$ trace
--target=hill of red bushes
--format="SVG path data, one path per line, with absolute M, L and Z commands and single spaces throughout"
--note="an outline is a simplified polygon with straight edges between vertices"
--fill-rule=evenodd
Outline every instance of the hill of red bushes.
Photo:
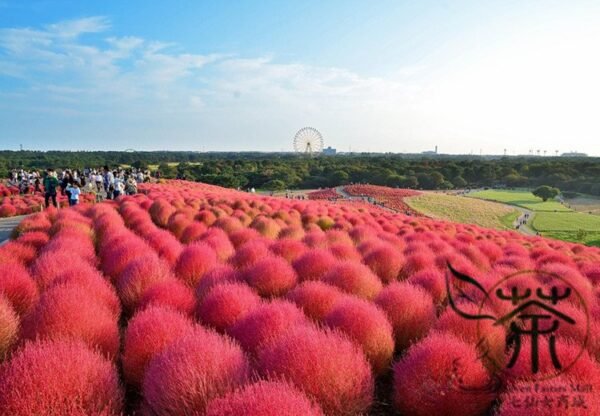
M 520 363 L 508 371 L 490 367 L 480 352 L 479 338 L 483 335 L 500 362 L 511 352 L 504 349 L 506 327 L 480 324 L 460 318 L 448 304 L 445 282 L 448 262 L 462 273 L 477 277 L 487 291 L 502 277 L 526 268 L 535 272 L 527 283 L 546 288 L 545 272 L 559 273 L 579 293 L 581 302 L 565 301 L 565 312 L 589 321 L 589 331 L 566 327 L 556 335 L 561 359 L 580 358 L 560 376 L 541 383 L 582 383 L 600 390 L 600 289 L 600 249 L 548 239 L 392 213 L 370 206 L 264 197 L 197 183 L 171 181 L 160 184 L 140 184 L 141 193 L 111 201 L 37 213 L 20 222 L 13 240 L 0 248 L 0 415 L 102 415 L 134 414 L 148 415 L 382 415 L 497 415 L 546 414 L 516 406 L 515 397 L 523 402 L 530 354 L 525 344 Z M 571 415 L 600 414 L 600 404 L 595 393 L 587 396 L 586 410 L 572 410 Z M 541 374 L 552 374 L 547 355 L 541 358 Z M 490 313 L 502 313 L 502 304 L 489 304 Z M 474 305 L 463 303 L 463 310 L 473 310 Z M 462 292 L 467 297 L 471 289 L 463 285 Z

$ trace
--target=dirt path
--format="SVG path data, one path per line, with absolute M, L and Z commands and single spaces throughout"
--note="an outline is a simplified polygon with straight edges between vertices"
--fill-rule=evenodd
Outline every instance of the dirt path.
M 507 205 L 515 208 L 522 212 L 520 215 L 512 224 L 516 227 L 519 223 L 519 228 L 515 229 L 525 235 L 538 235 L 531 227 L 533 220 L 535 216 L 535 212 L 527 209 L 508 204 Z
M 7 242 L 13 229 L 19 224 L 22 219 L 27 216 L 18 216 L 5 218 L 0 219 L 0 246 Z

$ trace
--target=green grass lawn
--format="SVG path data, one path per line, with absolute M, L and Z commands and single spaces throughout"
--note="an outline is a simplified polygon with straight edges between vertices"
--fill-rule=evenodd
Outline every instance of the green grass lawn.
M 495 190 L 486 190 L 468 194 L 472 197 L 501 202 L 518 206 L 535 211 L 544 211 L 555 212 L 553 211 L 567 212 L 572 210 L 553 200 L 544 202 L 539 198 L 534 196 L 531 192 L 527 191 Z
M 535 215 L 533 222 L 533 228 L 541 233 L 542 235 L 554 238 L 593 245 L 600 246 L 600 216 L 576 212 L 540 212 Z
M 414 197 L 404 198 L 404 202 L 417 211 L 433 218 L 447 220 L 464 223 L 476 224 L 485 227 L 500 229 L 514 229 L 512 223 L 520 215 L 518 210 L 505 205 L 487 201 L 439 193 L 428 192 Z

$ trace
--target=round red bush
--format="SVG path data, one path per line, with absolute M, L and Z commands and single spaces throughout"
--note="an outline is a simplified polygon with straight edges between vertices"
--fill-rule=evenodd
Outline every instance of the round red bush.
M 384 283 L 388 283 L 397 280 L 404 265 L 404 257 L 401 252 L 392 246 L 387 244 L 381 245 L 369 251 L 368 253 L 364 258 L 364 262 Z
M 22 316 L 29 312 L 38 300 L 38 288 L 25 267 L 17 263 L 0 263 L 0 294 L 4 295 L 10 302 L 16 313 L 20 316 Z
M 364 299 L 372 299 L 382 290 L 382 284 L 378 277 L 367 267 L 363 264 L 345 261 L 339 261 L 331 267 L 329 271 L 322 277 L 322 281 L 337 287 L 343 291 Z
M 396 346 L 400 350 L 407 348 L 411 342 L 420 339 L 426 335 L 436 319 L 436 311 L 431 297 L 424 289 L 405 282 L 394 282 L 384 288 L 375 299 L 375 303 L 385 312 L 390 323 L 392 324 Z
M 298 240 L 287 238 L 277 240 L 271 245 L 270 250 L 275 254 L 285 259 L 291 263 L 299 257 L 306 252 L 307 248 L 302 242 Z
M 130 319 L 125 332 L 122 358 L 124 379 L 128 384 L 139 387 L 142 382 L 146 367 L 151 359 L 169 345 L 193 330 L 194 326 L 193 322 L 181 313 L 168 308 L 156 306 L 151 306 L 137 313 Z
M 305 253 L 293 262 L 293 266 L 297 273 L 299 278 L 301 281 L 310 280 L 318 280 L 329 271 L 329 270 L 337 261 L 335 257 L 329 252 L 323 249 L 310 249 Z
M 218 265 L 210 271 L 206 273 L 199 283 L 196 288 L 196 296 L 199 300 L 208 293 L 213 286 L 223 283 L 232 283 L 241 280 L 238 271 L 229 265 L 225 264 L 226 265 Z
M 74 284 L 61 284 L 48 289 L 40 298 L 39 302 L 31 313 L 24 318 L 22 335 L 24 339 L 81 340 L 92 348 L 96 347 L 110 358 L 115 358 L 119 349 L 119 332 L 117 324 L 112 312 L 100 301 L 92 297 L 87 287 Z
M 373 304 L 364 300 L 352 297 L 345 297 L 337 302 L 323 320 L 325 324 L 332 328 L 340 330 L 346 334 L 361 347 L 372 367 L 375 374 L 383 372 L 390 364 L 394 350 L 393 329 L 384 312 Z
M 331 309 L 335 303 L 345 295 L 334 286 L 318 281 L 307 281 L 298 285 L 287 294 L 287 298 L 300 307 L 307 316 L 317 321 L 322 319 Z
M 288 381 L 318 403 L 326 414 L 337 415 L 357 415 L 366 413 L 372 402 L 374 391 L 374 382 L 370 367 L 359 347 L 338 333 L 327 330 L 322 330 L 302 325 L 294 328 L 279 338 L 260 353 L 257 366 L 261 374 L 272 379 L 280 379 Z
M 195 330 L 169 346 L 150 361 L 145 374 L 143 384 L 143 398 L 142 415 L 181 415 L 204 414 L 207 403 L 211 400 L 232 391 L 245 383 L 249 377 L 250 367 L 248 360 L 241 348 L 229 339 L 204 329 L 196 328 Z
M 201 222 L 195 221 L 190 224 L 184 229 L 180 239 L 182 243 L 187 244 L 197 240 L 206 232 L 207 228 L 205 224 Z
M 297 281 L 297 276 L 293 267 L 284 259 L 270 255 L 258 261 L 244 270 L 242 275 L 246 282 L 257 291 L 259 295 L 267 297 L 283 295 L 296 285 Z
M 7 298 L 0 294 L 0 363 L 3 361 L 5 356 L 11 349 L 17 340 L 19 329 L 19 318 Z
M 447 415 L 479 416 L 487 412 L 495 398 L 495 393 L 480 387 L 489 385 L 489 374 L 479 359 L 475 347 L 449 334 L 433 333 L 424 339 L 410 347 L 405 356 L 394 365 L 393 400 L 395 408 L 403 414 L 416 416 Z
M 228 329 L 247 313 L 258 306 L 260 302 L 260 297 L 251 289 L 247 285 L 240 283 L 223 283 L 215 286 L 210 289 L 207 294 L 198 300 L 197 314 L 202 323 L 209 325 L 222 332 Z
M 148 288 L 143 294 L 139 302 L 139 308 L 143 309 L 151 305 L 169 307 L 191 317 L 196 306 L 196 300 L 193 291 L 187 286 L 182 283 L 178 280 L 173 278 L 155 284 Z
M 446 297 L 446 285 L 444 275 L 436 268 L 422 270 L 412 275 L 407 280 L 408 282 L 416 286 L 422 287 L 424 289 L 431 295 L 435 304 L 441 304 Z
M 241 269 L 252 265 L 271 254 L 266 243 L 260 240 L 256 241 L 249 241 L 238 248 L 230 260 L 230 262 L 235 268 Z
M 256 307 L 250 311 L 230 328 L 229 332 L 241 345 L 245 350 L 251 353 L 255 353 L 265 345 L 280 336 L 294 326 L 305 321 L 306 318 L 302 311 L 293 304 L 287 301 L 279 300 L 274 300 L 268 303 L 264 303 Z
M 125 309 L 132 311 L 137 308 L 142 297 L 146 291 L 155 284 L 173 279 L 174 277 L 167 263 L 159 258 L 155 253 L 149 253 L 132 260 L 130 263 L 123 271 L 117 279 L 117 290 Z
M 223 416 L 242 415 L 265 416 L 323 416 L 321 409 L 310 401 L 303 393 L 286 383 L 275 381 L 259 381 L 243 388 L 211 401 L 206 408 L 206 416 Z
M 33 343 L 28 343 L 0 368 L 0 408 L 3 414 L 14 416 L 47 415 L 102 415 L 109 416 L 122 414 L 123 393 L 120 387 L 116 368 L 107 360 L 98 353 L 79 342 L 60 340 L 62 341 L 40 341 Z
M 175 272 L 180 279 L 190 287 L 195 287 L 205 274 L 217 265 L 217 256 L 214 250 L 206 244 L 198 242 L 189 245 L 185 247 L 180 256 L 175 267 Z

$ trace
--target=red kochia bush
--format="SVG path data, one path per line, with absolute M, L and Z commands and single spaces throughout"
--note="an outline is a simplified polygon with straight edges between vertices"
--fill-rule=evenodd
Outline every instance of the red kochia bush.
M 134 315 L 129 322 L 124 337 L 124 343 L 122 360 L 124 377 L 127 383 L 137 387 L 141 385 L 146 367 L 151 359 L 169 345 L 193 330 L 194 326 L 193 322 L 180 313 L 164 307 L 151 306 Z
M 425 269 L 410 276 L 407 281 L 412 284 L 424 288 L 432 297 L 435 303 L 438 304 L 442 303 L 446 296 L 446 288 L 444 275 L 436 268 L 429 269 Z
M 262 304 L 252 310 L 239 320 L 230 328 L 229 332 L 242 346 L 247 351 L 255 353 L 267 343 L 280 336 L 294 326 L 305 321 L 306 317 L 295 305 L 289 302 L 280 300 L 274 300 L 270 302 Z
M 259 354 L 258 369 L 265 376 L 275 379 L 287 380 L 317 402 L 326 414 L 337 415 L 355 415 L 364 414 L 373 401 L 374 383 L 370 367 L 363 354 L 357 346 L 340 334 L 326 330 L 321 330 L 307 326 L 297 326 L 279 338 Z
M 265 416 L 322 416 L 323 412 L 317 405 L 312 403 L 304 394 L 285 382 L 271 381 L 258 381 L 257 383 L 251 384 L 242 389 L 229 393 L 223 397 L 212 400 L 206 408 L 206 416 L 223 416 L 242 415 Z
M 0 263 L 0 295 L 4 295 L 12 305 L 13 308 L 18 315 L 22 316 L 29 312 L 38 300 L 38 288 L 25 267 L 17 263 Z
M 393 329 L 383 311 L 371 303 L 364 300 L 352 297 L 345 297 L 336 303 L 324 319 L 324 323 L 333 328 L 340 330 L 346 334 L 360 346 L 371 364 L 376 375 L 386 369 L 391 361 L 394 349 Z
M 195 287 L 201 279 L 205 273 L 209 271 L 217 265 L 217 257 L 215 252 L 211 247 L 206 244 L 200 243 L 194 243 L 187 246 L 182 252 L 175 266 L 175 271 L 178 277 L 190 287 Z
M 286 261 L 282 258 L 270 255 L 258 261 L 244 270 L 242 274 L 247 283 L 257 291 L 262 296 L 280 296 L 288 292 L 297 282 L 297 276 L 293 267 Z
M 270 246 L 270 250 L 275 254 L 285 259 L 291 263 L 303 254 L 307 249 L 306 245 L 300 241 L 287 238 L 277 240 Z
M 194 293 L 191 289 L 175 278 L 174 278 L 154 284 L 143 293 L 139 302 L 139 308 L 142 309 L 151 305 L 164 306 L 169 307 L 187 315 L 192 315 L 196 306 L 196 302 Z
M 263 241 L 259 240 L 252 240 L 240 246 L 232 257 L 230 261 L 231 264 L 240 269 L 250 266 L 270 254 L 267 244 Z
M 213 327 L 221 332 L 225 331 L 242 317 L 249 311 L 257 307 L 260 302 L 260 297 L 246 285 L 241 283 L 222 283 L 211 288 L 198 302 L 197 312 L 198 316 L 202 322 Z
M 386 244 L 377 247 L 370 251 L 368 253 L 364 258 L 364 262 L 385 284 L 395 280 L 399 277 L 401 271 L 404 264 L 404 257 L 402 253 L 391 245 Z
M 481 387 L 489 385 L 489 374 L 479 359 L 475 347 L 448 334 L 433 333 L 410 348 L 405 356 L 394 365 L 393 404 L 403 414 L 419 416 L 441 415 L 448 416 L 454 415 L 475 416 L 485 414 L 495 398 L 495 394 Z
M 239 276 L 239 272 L 230 265 L 218 265 L 203 276 L 196 288 L 196 297 L 200 299 L 207 294 L 212 287 L 221 283 L 232 283 L 241 280 Z
M 362 264 L 358 263 L 343 261 L 339 261 L 322 277 L 323 281 L 339 288 L 343 291 L 364 299 L 372 299 L 382 290 L 382 284 L 378 277 L 367 267 Z
M 60 341 L 39 341 L 35 343 L 28 343 L 0 368 L 0 407 L 3 415 L 19 416 L 42 415 L 100 415 L 109 416 L 122 414 L 123 394 L 120 387 L 116 368 L 107 360 L 98 353 L 89 349 L 82 343 L 62 340 Z
M 318 281 L 307 281 L 298 285 L 287 294 L 287 298 L 293 302 L 301 308 L 307 316 L 315 320 L 321 320 L 331 309 L 335 303 L 345 295 L 334 286 Z
M 57 276 L 48 286 L 48 289 L 55 286 L 65 284 L 74 284 L 85 288 L 90 296 L 96 299 L 107 307 L 112 313 L 115 320 L 118 320 L 121 312 L 121 304 L 114 287 L 94 268 L 90 268 L 81 270 L 68 268 Z
M 92 348 L 96 347 L 109 357 L 113 358 L 117 355 L 119 347 L 119 334 L 117 322 L 112 313 L 102 302 L 92 297 L 86 287 L 73 284 L 61 284 L 48 289 L 41 297 L 35 308 L 23 321 L 23 339 L 66 339 L 83 341 Z
M 333 255 L 324 249 L 311 249 L 298 258 L 293 262 L 293 266 L 297 273 L 299 278 L 301 281 L 310 280 L 319 280 L 337 261 Z
M 155 284 L 173 279 L 174 277 L 167 263 L 159 258 L 156 254 L 152 252 L 138 257 L 128 265 L 117 279 L 117 290 L 120 297 L 125 308 L 130 311 L 134 310 L 138 305 L 146 290 Z
M 207 228 L 205 224 L 197 221 L 195 221 L 190 224 L 184 229 L 180 239 L 182 243 L 187 244 L 199 239 L 202 234 L 206 232 Z
M 241 348 L 227 338 L 199 327 L 169 346 L 150 361 L 144 377 L 142 415 L 183 415 L 204 414 L 207 403 L 214 398 L 234 390 L 244 384 L 249 377 L 250 367 L 248 360 Z
M 394 282 L 384 288 L 376 298 L 375 302 L 386 314 L 393 328 L 396 347 L 400 350 L 407 348 L 412 341 L 419 339 L 426 335 L 436 318 L 436 311 L 431 296 L 423 289 L 405 282 Z
M 9 302 L 4 296 L 0 294 L 0 362 L 2 362 L 4 358 L 16 341 L 17 339 L 19 328 L 19 318 Z

